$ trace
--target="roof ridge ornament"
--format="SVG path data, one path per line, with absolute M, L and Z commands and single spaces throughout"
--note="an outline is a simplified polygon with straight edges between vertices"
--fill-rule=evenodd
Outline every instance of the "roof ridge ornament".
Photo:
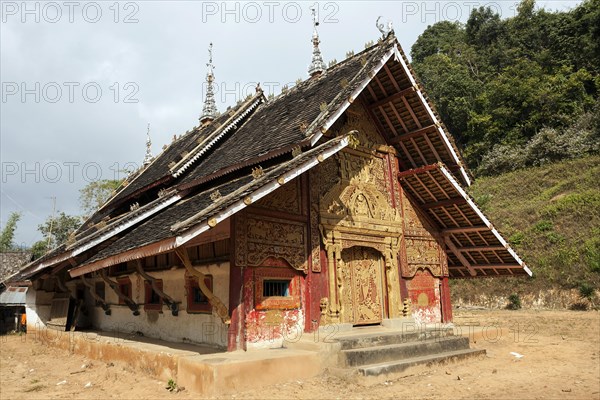
M 311 10 L 313 22 L 313 36 L 312 34 L 313 51 L 312 60 L 308 70 L 309 75 L 312 77 L 318 76 L 324 72 L 326 68 L 326 66 L 323 60 L 319 46 L 320 42 L 317 30 L 319 23 L 317 20 L 316 8 L 312 7 L 311 6 Z
M 201 125 L 205 125 L 209 123 L 215 119 L 217 115 L 217 110 L 214 97 L 214 89 L 213 85 L 214 81 L 214 67 L 212 57 L 212 51 L 213 43 L 211 42 L 208 49 L 209 55 L 209 62 L 206 64 L 207 68 L 206 80 L 207 84 L 206 96 L 203 108 L 202 113 L 199 119 Z
M 393 25 L 392 21 L 388 19 L 386 25 L 385 23 L 379 21 L 383 18 L 383 16 L 379 16 L 376 21 L 376 25 L 377 29 L 381 32 L 383 40 L 384 39 L 385 39 L 391 34 L 389 33 L 393 33 Z
M 150 137 L 150 123 L 148 123 L 147 128 L 146 149 L 146 153 L 143 161 L 143 165 L 144 167 L 148 165 L 152 162 L 153 157 L 151 148 L 152 144 Z

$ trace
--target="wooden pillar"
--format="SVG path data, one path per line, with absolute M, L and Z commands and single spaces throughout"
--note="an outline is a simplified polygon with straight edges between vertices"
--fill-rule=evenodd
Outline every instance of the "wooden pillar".
M 452 312 L 450 292 L 449 283 L 449 277 L 441 277 L 440 280 L 440 295 L 442 318 L 442 323 L 452 322 Z
M 244 305 L 243 292 L 243 280 L 244 268 L 236 265 L 236 259 L 235 255 L 237 250 L 236 245 L 236 228 L 237 222 L 235 216 L 232 218 L 230 236 L 230 270 L 229 293 L 229 306 L 231 322 L 228 328 L 228 351 L 234 351 L 246 348 L 245 337 L 245 317 L 246 313 Z

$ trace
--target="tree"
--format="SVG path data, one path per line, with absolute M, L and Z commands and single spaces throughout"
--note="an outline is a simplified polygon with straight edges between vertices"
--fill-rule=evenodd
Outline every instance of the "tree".
M 599 25 L 600 19 L 600 0 L 585 0 L 572 10 L 564 12 L 551 12 L 536 8 L 535 0 L 522 0 L 515 17 L 503 19 L 490 8 L 481 7 L 473 10 L 465 25 L 443 21 L 428 27 L 412 46 L 413 67 L 453 137 L 457 138 L 469 166 L 474 169 L 484 165 L 488 173 L 500 173 L 513 166 L 514 157 L 521 158 L 525 165 L 536 165 L 558 157 L 571 158 L 570 152 L 561 152 L 558 144 L 576 142 L 584 148 L 594 149 L 592 142 L 597 135 L 580 135 L 573 128 L 584 115 L 594 115 L 600 89 Z M 553 146 L 537 146 L 534 137 L 543 141 L 542 131 L 547 134 L 557 132 Z M 543 151 L 524 153 L 520 150 L 531 140 L 530 148 Z M 539 162 L 528 159 L 535 154 L 544 155 Z
M 44 239 L 38 241 L 33 244 L 30 250 L 31 250 L 33 259 L 36 259 L 40 257 L 50 250 L 68 241 L 69 237 L 81 224 L 81 218 L 79 217 L 67 215 L 63 212 L 59 212 L 58 216 L 53 217 L 49 216 L 43 224 L 38 225 L 38 230 L 43 234 Z
M 43 239 L 36 242 L 31 246 L 30 250 L 32 254 L 32 260 L 35 260 L 39 258 L 45 254 L 46 252 L 50 250 L 47 239 Z
M 9 217 L 7 222 L 5 226 L 0 234 L 0 252 L 4 252 L 8 251 L 13 250 L 15 246 L 13 245 L 14 236 L 17 224 L 21 217 L 21 214 L 17 212 L 12 212 Z
M 448 55 L 456 54 L 462 46 L 461 45 L 464 41 L 464 30 L 461 24 L 457 22 L 441 21 L 427 28 L 418 38 L 416 42 L 411 49 L 411 57 L 415 63 L 419 63 L 425 60 L 429 56 L 442 53 Z
M 55 247 L 67 241 L 70 234 L 76 230 L 81 225 L 81 221 L 80 217 L 72 216 L 68 215 L 61 211 L 56 217 L 49 217 L 44 223 L 39 225 L 38 229 L 44 236 L 46 241 L 49 242 L 51 248 Z
M 106 179 L 104 180 L 93 181 L 80 190 L 80 206 L 84 214 L 84 218 L 89 216 L 95 212 L 99 208 L 113 195 L 122 182 L 121 180 L 110 180 Z

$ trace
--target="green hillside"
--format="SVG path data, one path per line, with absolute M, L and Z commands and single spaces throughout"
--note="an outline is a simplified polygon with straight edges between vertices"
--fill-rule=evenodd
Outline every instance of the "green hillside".
M 578 289 L 583 292 L 592 288 L 600 289 L 600 156 L 591 156 L 510 172 L 497 176 L 477 179 L 469 191 L 484 212 L 522 257 L 534 273 L 534 277 L 529 279 L 508 279 L 471 280 L 454 283 L 454 290 L 491 290 L 496 294 L 506 296 L 512 293 L 523 294 L 537 292 L 545 288 Z
M 504 19 L 489 6 L 473 9 L 466 23 L 442 21 L 428 27 L 411 47 L 412 65 L 445 124 L 462 150 L 469 166 L 478 176 L 491 175 L 600 152 L 600 0 L 584 0 L 569 10 L 552 12 L 537 5 L 534 0 L 522 0 L 517 7 L 515 16 Z

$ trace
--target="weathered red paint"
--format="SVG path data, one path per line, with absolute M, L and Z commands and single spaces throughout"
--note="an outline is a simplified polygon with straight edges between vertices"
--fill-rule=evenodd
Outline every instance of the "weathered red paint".
M 413 278 L 408 281 L 409 296 L 412 304 L 413 317 L 420 323 L 430 323 L 441 322 L 440 307 L 440 295 L 438 285 L 438 279 L 433 276 L 428 270 L 418 270 Z
M 304 311 L 306 307 L 306 280 L 303 274 L 288 267 L 262 267 L 248 268 L 244 276 L 244 302 L 246 311 L 245 318 L 245 338 L 247 346 L 260 347 L 270 347 L 284 340 L 291 341 L 299 339 L 303 332 L 305 324 L 304 317 Z M 262 279 L 271 277 L 275 278 L 282 277 L 291 277 L 290 288 L 291 298 L 262 298 Z M 271 265 L 275 261 L 271 260 L 267 263 Z
M 441 291 L 440 298 L 441 296 L 442 316 L 442 322 L 446 323 L 451 322 L 453 318 L 452 315 L 451 297 L 449 283 L 449 277 L 443 277 L 441 281 Z

